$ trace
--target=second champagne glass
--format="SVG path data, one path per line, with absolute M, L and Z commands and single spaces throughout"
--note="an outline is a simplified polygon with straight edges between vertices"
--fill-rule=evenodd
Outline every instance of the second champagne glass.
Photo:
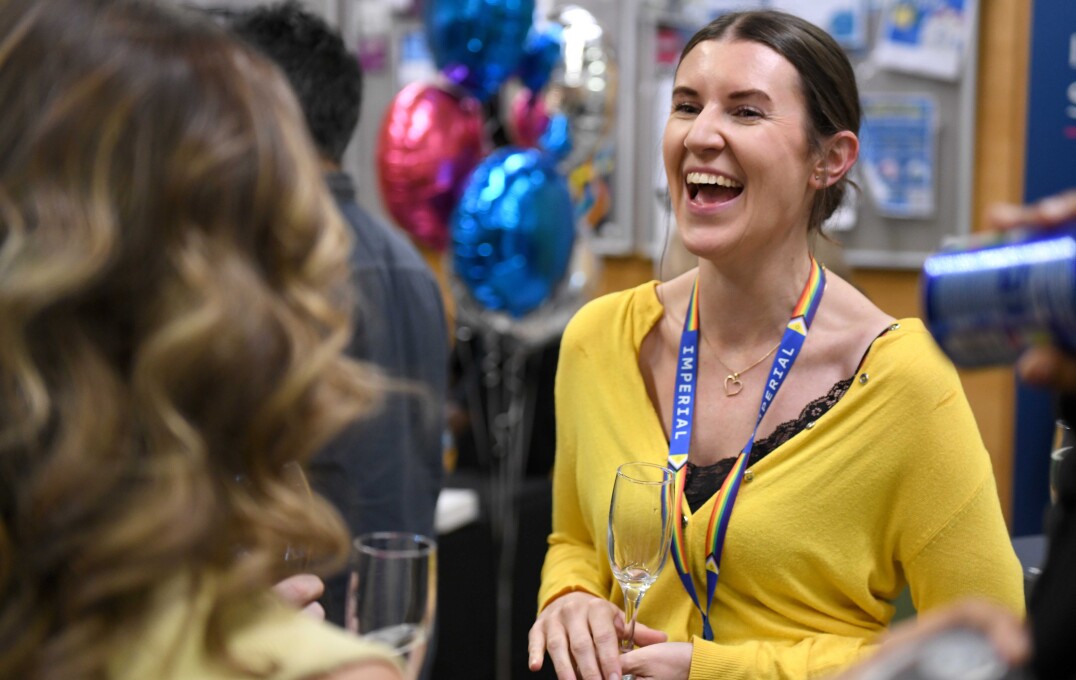
M 612 570 L 621 586 L 624 597 L 627 628 L 625 639 L 621 640 L 621 653 L 633 649 L 634 630 L 638 610 L 644 594 L 659 575 L 667 559 L 675 515 L 673 504 L 673 473 L 666 467 L 654 463 L 632 462 L 618 467 L 610 504 L 608 534 L 608 554 Z
M 436 544 L 433 539 L 421 535 L 401 532 L 379 532 L 360 536 L 353 541 L 354 557 L 346 604 L 346 627 L 364 637 L 386 645 L 396 651 L 404 661 L 406 678 L 414 680 L 421 674 L 434 617 L 437 597 L 436 582 Z

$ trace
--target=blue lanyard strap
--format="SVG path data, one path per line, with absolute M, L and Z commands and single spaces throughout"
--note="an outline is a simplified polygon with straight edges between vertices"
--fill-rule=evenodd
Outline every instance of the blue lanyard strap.
M 799 355 L 822 298 L 825 286 L 824 270 L 812 256 L 810 274 L 792 314 L 772 363 L 753 431 L 718 493 L 707 530 L 708 551 L 706 555 L 707 605 L 705 609 L 701 606 L 689 568 L 682 522 L 675 522 L 671 550 L 674 565 L 685 589 L 702 617 L 704 639 L 713 640 L 713 634 L 709 614 L 718 582 L 720 563 L 727 529 L 760 423 Z M 698 299 L 698 279 L 694 283 L 681 337 L 675 380 L 672 424 L 667 465 L 676 474 L 675 508 L 686 514 L 683 497 L 697 386 L 699 320 Z

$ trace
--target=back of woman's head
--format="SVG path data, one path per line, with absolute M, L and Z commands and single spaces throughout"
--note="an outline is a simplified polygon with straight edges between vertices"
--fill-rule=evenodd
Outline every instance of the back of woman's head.
M 344 529 L 323 501 L 305 502 L 282 481 L 281 468 L 288 460 L 302 460 L 373 399 L 372 378 L 339 354 L 347 339 L 346 234 L 325 192 L 299 110 L 277 70 L 207 22 L 141 0 L 6 0 L 0 7 L 0 373 L 0 677 L 96 677 L 119 644 L 131 637 L 155 585 L 177 574 L 219 573 L 223 602 L 242 598 L 280 575 L 276 564 L 285 544 L 301 540 L 316 554 L 337 557 L 346 547 Z

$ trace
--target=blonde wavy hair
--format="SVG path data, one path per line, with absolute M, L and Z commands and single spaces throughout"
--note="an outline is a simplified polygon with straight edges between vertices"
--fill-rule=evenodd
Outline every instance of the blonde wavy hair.
M 324 186 L 299 108 L 277 69 L 200 17 L 137 0 L 4 0 L 0 5 L 0 594 L 0 678 L 105 678 L 109 659 L 136 640 L 156 588 L 173 577 L 214 573 L 220 587 L 206 644 L 211 655 L 227 658 L 219 633 L 224 611 L 282 577 L 285 545 L 302 541 L 325 569 L 337 564 L 347 547 L 344 525 L 325 501 L 305 498 L 283 480 L 284 463 L 304 460 L 348 422 L 371 406 L 380 390 L 377 374 L 341 355 L 350 333 L 347 273 L 348 237 Z

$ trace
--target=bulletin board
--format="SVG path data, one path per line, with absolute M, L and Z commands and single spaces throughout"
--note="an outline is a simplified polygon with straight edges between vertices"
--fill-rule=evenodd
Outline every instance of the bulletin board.
M 933 101 L 935 111 L 933 209 L 929 216 L 901 217 L 890 215 L 878 208 L 874 196 L 862 195 L 856 221 L 851 229 L 835 233 L 834 237 L 845 245 L 847 261 L 851 266 L 920 269 L 924 259 L 948 239 L 971 232 L 971 219 L 976 113 L 976 80 L 978 17 L 976 2 L 970 0 L 966 5 L 969 34 L 957 78 L 951 81 L 904 73 L 881 67 L 868 54 L 853 58 L 862 96 L 867 99 L 874 95 L 898 94 L 910 97 L 922 95 Z M 873 13 L 868 33 L 876 43 L 879 34 L 877 13 Z M 871 191 L 861 179 L 863 163 L 856 179 L 865 194 Z
M 960 8 L 965 37 L 958 62 L 946 61 L 951 55 L 927 55 L 928 65 L 942 70 L 928 75 L 904 70 L 917 57 L 892 50 L 893 41 L 886 39 L 885 9 L 896 0 L 834 0 L 833 4 L 862 2 L 864 27 L 846 49 L 855 69 L 862 99 L 873 119 L 866 121 L 860 137 L 873 134 L 870 149 L 906 149 L 917 133 L 930 133 L 921 140 L 930 163 L 913 179 L 896 183 L 908 194 L 904 197 L 878 189 L 886 184 L 866 175 L 888 165 L 876 156 L 873 164 L 866 143 L 852 178 L 861 189 L 852 209 L 826 231 L 843 246 L 846 262 L 853 267 L 915 270 L 947 240 L 970 232 L 974 162 L 978 13 L 976 0 L 947 0 Z M 622 138 L 632 142 L 633 190 L 621 199 L 631 203 L 619 212 L 634 215 L 635 252 L 657 258 L 674 223 L 668 212 L 660 149 L 661 131 L 667 112 L 673 70 L 680 51 L 669 47 L 678 32 L 683 40 L 707 20 L 699 6 L 736 5 L 762 7 L 771 6 L 805 15 L 815 10 L 816 0 L 736 0 L 729 2 L 664 3 L 639 1 L 622 3 L 621 32 L 638 46 L 629 64 L 621 63 L 625 74 L 632 67 L 638 78 L 625 77 L 625 107 L 618 123 L 625 128 Z

